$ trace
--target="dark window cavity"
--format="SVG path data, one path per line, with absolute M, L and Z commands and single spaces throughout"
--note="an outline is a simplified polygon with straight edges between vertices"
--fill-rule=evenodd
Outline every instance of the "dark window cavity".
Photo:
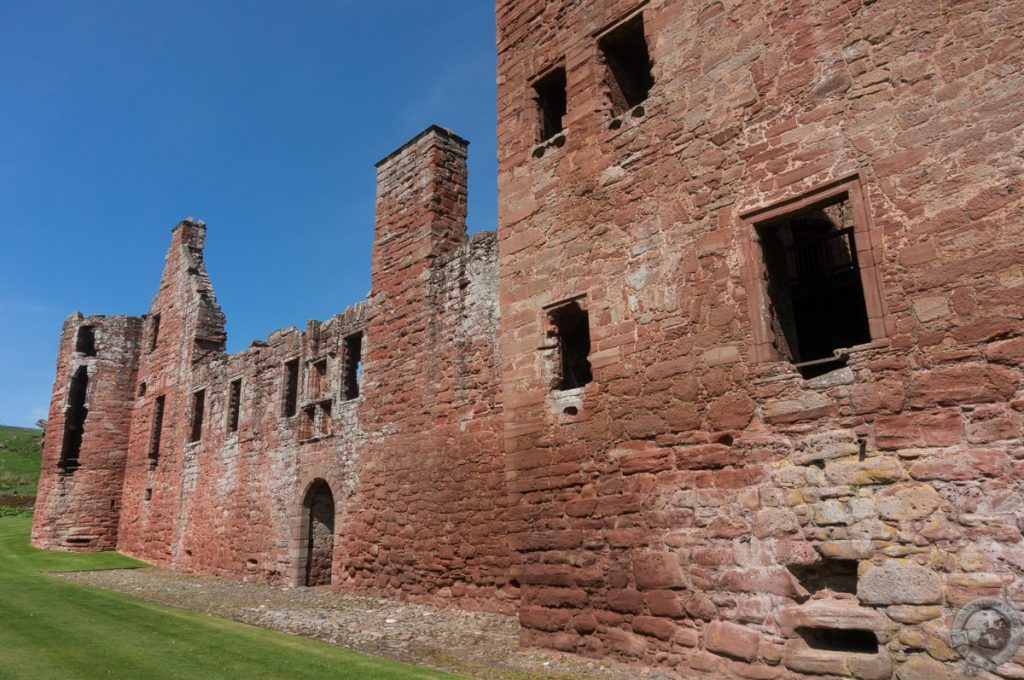
M 150 325 L 149 350 L 152 351 L 156 349 L 158 341 L 160 329 L 160 314 L 156 313 L 151 316 Z
M 851 204 L 845 194 L 756 226 L 764 257 L 775 347 L 781 356 L 795 364 L 806 379 L 823 374 L 846 362 L 839 350 L 870 341 L 870 333 L 864 293 L 857 258 L 854 224 Z
M 95 356 L 96 352 L 95 347 L 95 330 L 93 326 L 80 326 L 76 338 L 76 351 L 86 356 Z
M 58 468 L 70 473 L 75 471 L 79 466 L 79 459 L 85 424 L 88 414 L 88 410 L 85 405 L 88 386 L 88 376 L 86 367 L 81 366 L 76 371 L 70 383 L 64 425 L 64 434 Z
M 874 632 L 869 630 L 807 627 L 799 627 L 795 630 L 811 648 L 826 651 L 869 654 L 877 654 L 879 650 L 878 638 Z
M 284 390 L 282 408 L 282 414 L 286 417 L 291 417 L 295 415 L 297 411 L 297 407 L 299 376 L 299 359 L 294 359 L 284 363 Z
M 581 387 L 592 381 L 591 365 L 589 361 L 590 345 L 589 320 L 587 311 L 581 308 L 578 302 L 574 301 L 550 311 L 549 316 L 552 332 L 556 335 L 559 364 L 558 389 L 565 390 Z
M 228 393 L 228 403 L 227 428 L 229 433 L 237 432 L 239 425 L 240 408 L 242 381 L 240 378 L 230 382 Z
M 189 442 L 195 442 L 200 441 L 202 434 L 202 429 L 205 407 L 205 390 L 199 390 L 192 395 L 192 413 Z
M 858 561 L 841 559 L 824 558 L 814 563 L 802 565 L 789 565 L 788 569 L 811 595 L 826 590 L 835 592 L 857 594 L 857 583 Z
M 599 48 L 607 68 L 607 84 L 612 105 L 613 114 L 618 115 L 644 101 L 647 97 L 654 82 L 651 70 L 651 62 L 645 37 L 642 15 L 637 15 L 614 29 L 599 40 Z
M 144 381 L 139 384 L 138 389 L 138 396 L 141 397 L 145 396 L 147 389 L 147 385 Z
M 544 141 L 553 137 L 563 130 L 563 121 L 567 107 L 566 82 L 566 72 L 564 67 L 559 67 L 537 80 L 534 85 L 534 89 L 540 117 L 540 141 Z
M 344 400 L 353 399 L 359 396 L 359 387 L 361 375 L 361 360 L 363 335 L 361 332 L 348 336 L 344 339 L 343 394 Z
M 154 403 L 151 425 L 149 456 L 151 467 L 156 467 L 159 459 L 165 403 L 165 396 L 158 396 Z

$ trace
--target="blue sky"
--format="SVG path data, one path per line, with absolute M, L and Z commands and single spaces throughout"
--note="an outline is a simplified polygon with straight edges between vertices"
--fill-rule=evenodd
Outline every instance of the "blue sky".
M 156 290 L 172 226 L 188 215 L 208 223 L 206 263 L 228 322 L 228 350 L 236 352 L 274 329 L 328 316 L 365 297 L 368 287 L 374 201 L 374 163 L 431 123 L 449 127 L 470 141 L 469 227 L 471 231 L 496 227 L 495 71 L 493 3 L 461 0 L 350 0 L 98 2 L 0 0 L 0 292 L 0 424 L 29 425 L 47 412 L 61 321 L 70 313 L 143 314 Z

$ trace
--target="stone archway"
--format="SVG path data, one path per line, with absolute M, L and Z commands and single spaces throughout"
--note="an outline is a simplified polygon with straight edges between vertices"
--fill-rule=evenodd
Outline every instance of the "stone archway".
M 332 563 L 334 544 L 335 512 L 334 497 L 327 482 L 318 478 L 309 486 L 303 501 L 303 536 L 305 545 L 300 573 L 300 583 L 307 586 L 329 585 L 331 581 Z

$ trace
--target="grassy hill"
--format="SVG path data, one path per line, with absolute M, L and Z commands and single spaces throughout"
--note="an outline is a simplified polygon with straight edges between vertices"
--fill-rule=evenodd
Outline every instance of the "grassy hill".
M 40 468 L 41 431 L 37 429 L 6 426 L 0 425 L 0 514 L 7 507 L 31 507 L 36 491 Z

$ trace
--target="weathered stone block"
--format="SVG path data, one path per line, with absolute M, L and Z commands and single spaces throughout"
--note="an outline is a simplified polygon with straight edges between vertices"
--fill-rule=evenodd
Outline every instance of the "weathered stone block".
M 908 561 L 894 560 L 887 560 L 880 565 L 871 564 L 859 579 L 857 590 L 858 597 L 863 603 L 877 605 L 906 604 L 916 604 L 921 605 L 940 604 L 943 600 L 942 578 L 936 572 Z

